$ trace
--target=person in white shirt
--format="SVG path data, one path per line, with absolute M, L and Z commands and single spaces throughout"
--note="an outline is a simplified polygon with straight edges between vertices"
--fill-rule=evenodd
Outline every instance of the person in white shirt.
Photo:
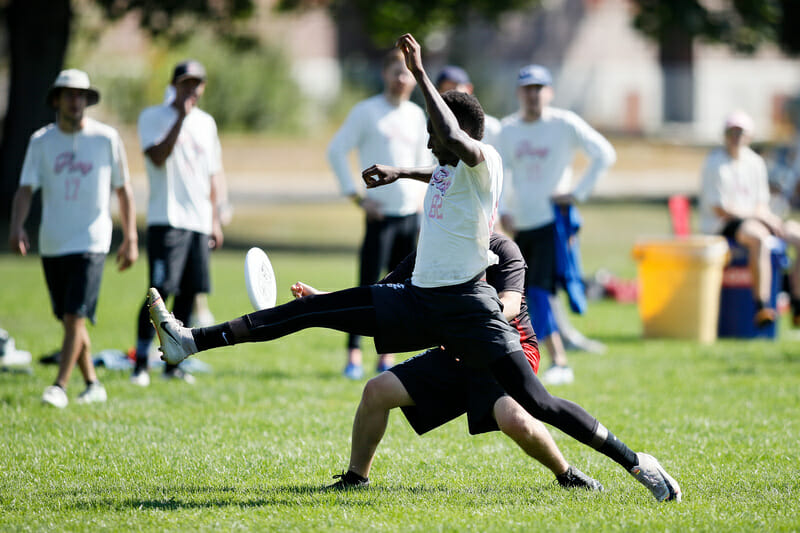
M 123 143 L 117 131 L 109 126 L 84 116 L 85 108 L 99 102 L 99 93 L 90 83 L 87 73 L 76 69 L 61 71 L 47 95 L 47 103 L 56 110 L 56 121 L 35 132 L 31 137 L 24 160 L 19 186 L 13 199 L 9 244 L 14 253 L 26 255 L 31 247 L 24 225 L 29 213 L 33 192 L 41 190 L 42 214 L 39 236 L 39 248 L 53 312 L 62 323 L 64 332 L 59 360 L 59 370 L 55 383 L 46 389 L 42 401 L 61 409 L 69 405 L 66 390 L 72 372 L 77 362 L 87 387 L 77 398 L 78 403 L 106 402 L 107 392 L 98 380 L 91 356 L 91 343 L 86 324 L 87 318 L 94 323 L 105 258 L 110 249 L 112 232 L 110 208 L 110 192 L 115 191 L 118 199 L 123 238 L 116 257 L 119 271 L 129 268 L 138 258 L 138 239 L 135 218 L 135 207 Z
M 772 273 L 770 240 L 776 237 L 784 239 L 788 244 L 796 249 L 800 246 L 800 224 L 793 221 L 784 221 L 770 210 L 769 204 L 770 196 L 766 165 L 763 159 L 750 148 L 749 144 L 753 130 L 753 120 L 743 111 L 735 111 L 726 118 L 724 126 L 724 146 L 713 149 L 706 158 L 703 167 L 700 200 L 700 221 L 701 231 L 708 234 L 719 234 L 740 244 L 748 250 L 749 266 L 754 276 L 753 293 L 756 305 L 755 323 L 760 327 L 773 323 L 776 319 L 776 310 L 769 306 L 771 290 Z M 796 260 L 791 269 L 792 306 L 794 311 L 794 323 L 800 327 L 800 264 Z
M 616 153 L 609 142 L 574 112 L 549 106 L 553 96 L 551 73 L 542 65 L 528 65 L 519 71 L 517 94 L 520 108 L 518 112 L 504 119 L 497 144 L 504 162 L 505 182 L 500 208 L 502 226 L 517 242 L 529 266 L 527 293 L 534 328 L 546 346 L 553 365 L 541 376 L 544 382 L 550 384 L 571 383 L 574 378 L 572 369 L 568 365 L 565 350 L 549 299 L 556 291 L 556 239 L 554 206 L 568 206 L 587 199 L 598 179 L 616 159 Z M 577 150 L 582 150 L 591 160 L 581 180 L 573 187 L 571 165 Z
M 175 65 L 171 82 L 175 90 L 174 97 L 142 111 L 138 121 L 138 132 L 145 160 L 150 190 L 147 217 L 147 246 L 150 286 L 159 287 L 165 299 L 174 294 L 173 310 L 180 320 L 189 322 L 196 295 L 210 292 L 209 251 L 221 247 L 224 240 L 217 206 L 218 182 L 223 176 L 220 143 L 214 118 L 196 106 L 206 87 L 206 70 L 198 61 L 188 60 Z M 150 324 L 146 300 L 142 305 L 138 316 L 135 367 L 131 376 L 131 383 L 141 386 L 149 386 L 148 351 L 155 333 Z M 194 377 L 173 365 L 166 365 L 163 377 L 194 383 Z
M 262 310 L 210 327 L 190 329 L 182 326 L 166 308 L 158 291 L 152 287 L 148 293 L 151 318 L 158 332 L 164 361 L 175 364 L 198 352 L 239 343 L 271 341 L 307 328 L 320 327 L 375 337 L 376 347 L 394 351 L 410 351 L 439 346 L 469 368 L 491 374 L 504 391 L 535 418 L 554 426 L 620 464 L 659 501 L 681 501 L 681 489 L 652 456 L 631 450 L 590 414 L 575 403 L 552 396 L 539 381 L 521 345 L 520 334 L 506 319 L 496 291 L 486 280 L 486 269 L 499 260 L 490 250 L 490 236 L 496 220 L 496 210 L 503 183 L 502 161 L 495 148 L 480 141 L 483 136 L 483 111 L 476 97 L 453 90 L 440 95 L 423 68 L 420 47 L 412 35 L 404 34 L 396 43 L 422 90 L 428 113 L 429 146 L 439 163 L 434 167 L 405 169 L 374 164 L 361 173 L 368 187 L 385 187 L 403 178 L 427 183 L 419 242 L 411 278 L 403 283 L 379 284 L 302 297 L 277 307 Z M 360 420 L 370 428 L 353 426 L 354 436 L 368 439 L 357 446 L 367 454 L 373 453 L 378 443 L 368 438 L 383 435 L 376 427 L 386 423 L 385 413 Z M 353 464 L 331 488 L 342 489 L 368 486 L 367 472 Z M 392 399 L 401 399 L 401 405 L 414 405 L 407 391 L 393 372 L 384 372 Z M 516 292 L 513 296 L 518 306 L 523 294 Z M 361 465 L 368 468 L 371 459 Z
M 596 353 L 605 353 L 606 347 L 601 342 L 586 337 L 570 323 L 566 310 L 557 295 L 552 295 L 549 299 L 558 331 L 566 348 Z M 455 90 L 474 95 L 474 87 L 467 72 L 460 67 L 453 65 L 446 65 L 440 71 L 436 78 L 436 89 L 441 93 L 451 90 Z M 500 120 L 486 113 L 483 142 L 497 147 L 497 142 L 502 126 Z M 554 374 L 552 370 L 548 376 L 552 378 Z
M 329 144 L 327 155 L 344 195 L 349 196 L 365 213 L 365 232 L 360 252 L 359 285 L 373 284 L 385 273 L 392 270 L 415 248 L 419 230 L 419 213 L 425 188 L 421 183 L 404 180 L 381 189 L 368 189 L 364 195 L 355 185 L 348 155 L 353 149 L 357 150 L 361 168 L 377 163 L 396 166 L 415 167 L 428 166 L 432 160 L 426 145 L 425 115 L 420 107 L 409 100 L 416 84 L 397 49 L 393 49 L 384 57 L 382 69 L 383 92 L 358 103 L 352 110 Z M 349 335 L 347 342 L 347 363 L 344 370 L 345 378 L 358 379 L 364 376 L 360 335 Z M 393 354 L 380 354 L 377 366 L 378 373 L 388 368 L 393 364 Z

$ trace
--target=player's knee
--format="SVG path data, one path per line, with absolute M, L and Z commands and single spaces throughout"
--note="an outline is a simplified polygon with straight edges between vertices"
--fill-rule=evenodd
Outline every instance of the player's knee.
M 534 420 L 530 414 L 522 408 L 519 404 L 508 397 L 499 399 L 496 405 L 494 414 L 498 426 L 503 433 L 515 439 L 523 437 L 531 433 Z
M 379 407 L 386 403 L 388 395 L 388 387 L 385 379 L 381 379 L 383 375 L 379 375 L 369 380 L 363 388 L 361 402 L 363 406 L 370 407 Z

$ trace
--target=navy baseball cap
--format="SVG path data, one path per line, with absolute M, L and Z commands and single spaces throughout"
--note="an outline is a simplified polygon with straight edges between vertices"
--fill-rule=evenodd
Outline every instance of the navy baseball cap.
M 524 67 L 519 71 L 518 78 L 518 86 L 539 85 L 548 86 L 552 85 L 552 77 L 548 69 L 543 66 L 537 64 L 533 64 Z
M 193 60 L 186 60 L 176 65 L 173 72 L 172 82 L 173 84 L 188 78 L 198 79 L 202 81 L 206 81 L 206 70 L 200 62 Z
M 460 85 L 463 84 L 467 84 L 471 83 L 470 79 L 465 70 L 457 66 L 451 65 L 445 65 L 438 75 L 435 82 L 438 87 L 442 82 L 449 81 Z

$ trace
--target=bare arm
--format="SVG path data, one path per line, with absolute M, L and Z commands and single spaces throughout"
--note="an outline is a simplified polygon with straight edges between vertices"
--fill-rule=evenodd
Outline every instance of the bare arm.
M 508 321 L 511 321 L 519 315 L 521 309 L 522 293 L 513 291 L 504 291 L 498 294 L 498 295 L 503 305 L 503 314 Z
M 161 142 L 148 148 L 144 151 L 145 155 L 157 166 L 162 166 L 171 153 L 178 138 L 182 125 L 183 121 L 194 105 L 194 99 L 187 96 L 182 102 L 175 101 L 171 104 L 177 111 L 178 117 L 170 130 Z
M 368 189 L 390 184 L 402 178 L 418 180 L 427 183 L 430 181 L 432 174 L 436 167 L 402 168 L 388 166 L 386 165 L 377 164 L 365 169 L 362 173 L 362 178 L 365 184 Z
M 224 175 L 221 171 L 211 176 L 210 185 L 210 200 L 212 208 L 212 232 L 210 245 L 212 249 L 218 249 L 222 246 L 224 238 L 222 230 L 220 215 L 220 206 L 218 202 L 221 187 L 225 187 L 219 182 L 224 179 Z
M 431 122 L 433 133 L 441 143 L 469 166 L 473 167 L 485 160 L 478 142 L 461 129 L 455 116 L 446 104 L 423 68 L 421 57 L 421 47 L 411 34 L 405 34 L 398 39 L 396 46 L 402 50 L 406 60 L 406 65 L 417 81 L 425 99 L 427 112 Z
M 123 241 L 120 246 L 116 257 L 116 261 L 119 271 L 127 270 L 138 258 L 138 235 L 136 225 L 135 205 L 132 188 L 129 182 L 124 185 L 116 190 L 119 204 L 120 216 L 120 220 L 123 232 Z
M 31 186 L 20 186 L 17 190 L 14 196 L 12 207 L 10 223 L 9 242 L 10 249 L 15 253 L 25 256 L 30 248 L 29 238 L 24 228 L 24 224 L 29 214 L 33 191 Z

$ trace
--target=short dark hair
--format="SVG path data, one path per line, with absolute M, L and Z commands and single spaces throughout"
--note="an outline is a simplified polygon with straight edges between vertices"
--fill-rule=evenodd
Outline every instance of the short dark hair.
M 441 94 L 444 101 L 456 116 L 459 126 L 473 138 L 477 140 L 482 140 L 484 133 L 484 112 L 478 100 L 475 96 L 456 90 L 451 90 Z

